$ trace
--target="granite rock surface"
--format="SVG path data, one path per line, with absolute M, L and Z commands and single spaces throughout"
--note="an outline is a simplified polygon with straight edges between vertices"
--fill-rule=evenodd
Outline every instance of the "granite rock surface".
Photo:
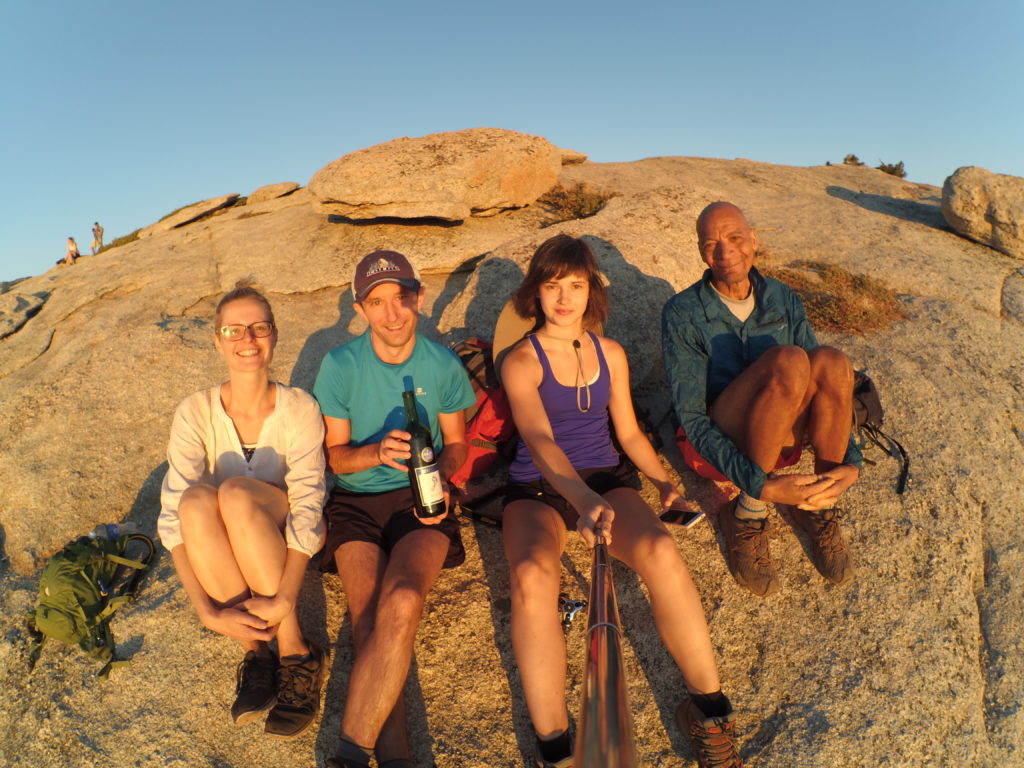
M 281 331 L 272 373 L 284 383 L 310 388 L 324 353 L 362 331 L 348 292 L 353 265 L 377 247 L 404 251 L 421 267 L 428 290 L 420 331 L 442 343 L 491 332 L 498 313 L 538 243 L 558 232 L 589 236 L 609 282 L 612 310 L 606 331 L 627 347 L 636 399 L 660 425 L 663 459 L 710 518 L 693 529 L 672 531 L 703 598 L 725 690 L 736 706 L 742 755 L 759 768 L 858 766 L 1024 766 L 1024 583 L 1019 531 L 1024 529 L 1024 339 L 1020 261 L 948 231 L 938 190 L 857 166 L 791 168 L 749 161 L 667 157 L 629 163 L 553 165 L 558 182 L 614 193 L 596 215 L 578 220 L 533 204 L 481 218 L 460 212 L 458 227 L 398 221 L 360 222 L 315 212 L 309 190 L 224 211 L 18 282 L 4 295 L 2 311 L 23 313 L 0 342 L 0 632 L 0 764 L 12 766 L 188 766 L 319 765 L 335 753 L 351 658 L 351 626 L 339 580 L 309 569 L 299 613 L 307 637 L 334 649 L 319 728 L 288 744 L 266 739 L 258 724 L 235 729 L 228 717 L 240 648 L 201 628 L 165 552 L 137 600 L 112 622 L 121 652 L 133 661 L 107 684 L 94 678 L 98 665 L 76 650 L 50 644 L 30 677 L 22 625 L 46 558 L 67 541 L 100 523 L 127 519 L 154 533 L 171 415 L 182 398 L 225 377 L 212 343 L 213 305 L 241 277 L 252 277 L 267 290 Z M 882 280 L 895 291 L 908 318 L 881 332 L 818 335 L 843 349 L 879 383 L 887 425 L 912 457 L 910 490 L 895 494 L 896 463 L 877 450 L 844 501 L 858 579 L 843 589 L 822 582 L 784 515 L 772 513 L 769 534 L 783 589 L 765 601 L 737 587 L 725 566 L 716 513 L 727 501 L 730 488 L 700 479 L 683 466 L 670 438 L 657 327 L 662 303 L 702 274 L 693 225 L 700 208 L 719 198 L 739 203 L 759 229 L 762 262 L 786 266 L 818 260 Z M 532 751 L 532 737 L 509 637 L 508 577 L 499 530 L 463 519 L 466 565 L 442 574 L 427 601 L 406 694 L 415 764 L 452 768 L 520 766 Z M 693 753 L 672 722 L 684 683 L 657 636 L 642 583 L 618 565 L 615 574 L 625 636 L 627 675 L 641 764 L 659 768 L 694 765 Z M 565 591 L 584 597 L 591 557 L 572 536 L 561 573 Z M 569 707 L 578 708 L 585 640 L 582 625 L 569 632 Z M 34 310 L 12 310 L 22 297 L 44 297 Z

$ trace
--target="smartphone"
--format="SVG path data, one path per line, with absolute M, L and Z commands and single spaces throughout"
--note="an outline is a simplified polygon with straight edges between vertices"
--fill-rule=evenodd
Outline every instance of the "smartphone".
M 686 528 L 690 528 L 706 516 L 703 510 L 694 510 L 684 506 L 677 506 L 673 504 L 660 515 L 660 519 L 667 524 L 676 524 Z

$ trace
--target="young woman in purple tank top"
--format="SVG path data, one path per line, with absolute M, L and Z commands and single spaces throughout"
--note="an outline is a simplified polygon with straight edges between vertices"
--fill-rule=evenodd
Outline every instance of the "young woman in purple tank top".
M 682 497 L 635 418 L 630 391 L 628 363 L 622 345 L 588 330 L 604 324 L 608 300 L 595 259 L 585 240 L 559 235 L 544 242 L 533 255 L 525 279 L 513 298 L 518 314 L 542 321 L 541 327 L 509 352 L 500 370 L 521 441 L 510 472 L 510 486 L 503 517 L 504 544 L 511 574 L 512 640 L 528 708 L 537 737 L 537 767 L 572 768 L 573 762 L 565 695 L 566 645 L 555 606 L 560 586 L 560 557 L 573 527 L 590 547 L 603 534 L 611 554 L 634 570 L 648 586 L 657 631 L 681 671 L 688 694 L 677 711 L 677 722 L 693 745 L 701 765 L 741 766 L 733 735 L 734 717 L 731 705 L 722 694 L 711 642 L 699 595 L 671 534 L 634 488 L 612 444 L 608 428 L 608 415 L 624 452 L 657 489 L 663 508 Z

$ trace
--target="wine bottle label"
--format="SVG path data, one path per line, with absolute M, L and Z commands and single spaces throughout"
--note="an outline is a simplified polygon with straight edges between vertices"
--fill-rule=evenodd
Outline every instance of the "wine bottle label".
M 426 446 L 421 449 L 420 454 L 420 459 L 425 463 L 432 463 L 434 459 L 434 453 L 432 447 Z
M 419 491 L 421 502 L 424 506 L 429 506 L 443 501 L 443 490 L 439 468 L 435 463 L 425 467 L 414 469 L 415 477 Z

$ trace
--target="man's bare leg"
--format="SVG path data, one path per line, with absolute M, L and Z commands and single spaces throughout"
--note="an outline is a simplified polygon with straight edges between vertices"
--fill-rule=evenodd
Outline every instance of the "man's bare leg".
M 724 389 L 712 406 L 712 420 L 736 444 L 737 448 L 767 473 L 773 471 L 783 449 L 797 445 L 794 428 L 807 404 L 807 397 L 811 376 L 811 364 L 806 352 L 797 346 L 776 346 L 767 351 Z
M 773 471 L 783 450 L 800 445 L 808 439 L 815 452 L 815 475 L 787 474 L 767 480 L 759 499 L 814 509 L 830 506 L 856 479 L 856 469 L 843 464 L 849 437 L 852 415 L 852 365 L 843 353 L 831 347 L 820 347 L 809 353 L 796 346 L 778 346 L 770 349 L 723 390 L 712 406 L 712 420 L 743 452 L 767 473 Z
M 820 474 L 843 464 L 852 426 L 853 367 L 848 357 L 840 351 L 830 347 L 819 347 L 809 354 L 811 370 L 811 397 L 807 414 L 806 435 L 815 452 L 815 471 Z
M 411 661 L 414 639 L 427 593 L 440 572 L 449 544 L 449 538 L 438 531 L 423 529 L 406 535 L 394 547 L 384 572 L 374 618 L 374 626 L 354 662 L 342 725 L 342 737 L 360 746 L 374 745 L 401 694 Z
M 355 657 L 359 656 L 374 627 L 375 614 L 388 558 L 385 552 L 374 543 L 354 541 L 342 545 L 335 552 L 335 559 L 344 589 L 353 627 L 352 632 Z M 383 726 L 375 744 L 374 751 L 379 762 L 396 759 L 409 759 L 410 753 L 408 743 L 403 690 Z

